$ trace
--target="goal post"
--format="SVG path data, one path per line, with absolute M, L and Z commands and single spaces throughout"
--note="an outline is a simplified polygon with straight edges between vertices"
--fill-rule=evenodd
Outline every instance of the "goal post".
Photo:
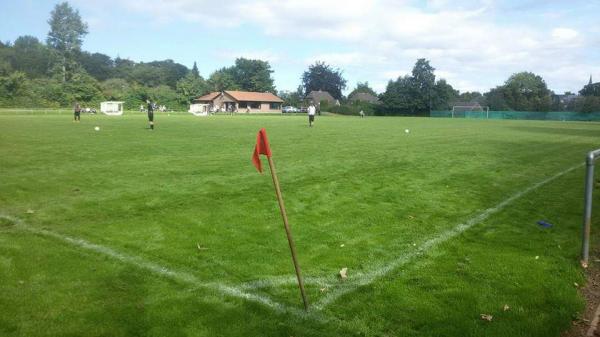
M 478 104 L 474 105 L 456 105 L 452 106 L 452 118 L 467 118 L 475 116 L 475 113 L 479 113 L 480 118 L 484 118 L 489 119 L 489 106 L 482 106 Z
M 581 264 L 585 269 L 588 265 L 589 255 L 589 242 L 591 222 L 592 204 L 592 194 L 594 187 L 594 163 L 600 156 L 600 149 L 597 149 L 588 153 L 586 157 L 586 170 L 584 204 L 584 214 L 582 236 L 582 256 Z

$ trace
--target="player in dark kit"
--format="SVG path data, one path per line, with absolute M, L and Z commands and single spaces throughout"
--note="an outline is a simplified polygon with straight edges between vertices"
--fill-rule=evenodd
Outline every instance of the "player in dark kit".
M 153 123 L 154 115 L 154 108 L 153 103 L 149 100 L 147 100 L 147 111 L 150 128 L 152 131 L 154 128 L 154 121 Z
M 80 103 L 75 103 L 74 108 L 74 122 L 80 122 L 80 118 L 81 108 L 79 104 Z

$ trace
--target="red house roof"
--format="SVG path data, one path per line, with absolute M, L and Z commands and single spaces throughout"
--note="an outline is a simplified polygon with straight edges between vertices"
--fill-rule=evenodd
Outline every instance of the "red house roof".
M 224 91 L 229 95 L 238 101 L 242 101 L 265 102 L 273 102 L 282 103 L 283 100 L 271 93 L 267 92 L 264 93 L 260 92 L 256 92 L 234 91 Z
M 271 93 L 238 91 L 224 91 L 225 95 L 226 94 L 238 102 L 242 101 L 253 102 L 278 103 L 283 103 L 283 100 Z M 193 101 L 202 102 L 206 102 L 213 101 L 221 95 L 221 92 L 213 92 L 197 98 Z

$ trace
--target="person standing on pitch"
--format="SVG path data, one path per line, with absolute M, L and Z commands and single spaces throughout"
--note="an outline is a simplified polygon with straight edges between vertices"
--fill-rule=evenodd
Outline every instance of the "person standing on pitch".
M 79 103 L 75 102 L 74 107 L 74 122 L 80 122 L 80 121 L 81 105 L 80 107 Z
M 316 109 L 312 102 L 308 108 L 309 126 L 310 127 L 312 127 L 312 125 L 314 122 L 315 115 L 316 113 Z
M 150 128 L 152 130 L 154 130 L 154 121 L 153 123 L 154 115 L 154 107 L 153 103 L 149 100 L 147 100 L 147 111 Z

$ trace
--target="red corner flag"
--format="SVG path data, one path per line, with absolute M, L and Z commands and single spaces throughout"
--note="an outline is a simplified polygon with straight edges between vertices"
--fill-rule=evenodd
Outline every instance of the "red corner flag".
M 267 136 L 266 131 L 263 127 L 258 133 L 255 147 L 254 152 L 252 157 L 252 161 L 257 170 L 262 173 L 262 166 L 259 155 L 262 154 L 268 157 L 272 156 Z

